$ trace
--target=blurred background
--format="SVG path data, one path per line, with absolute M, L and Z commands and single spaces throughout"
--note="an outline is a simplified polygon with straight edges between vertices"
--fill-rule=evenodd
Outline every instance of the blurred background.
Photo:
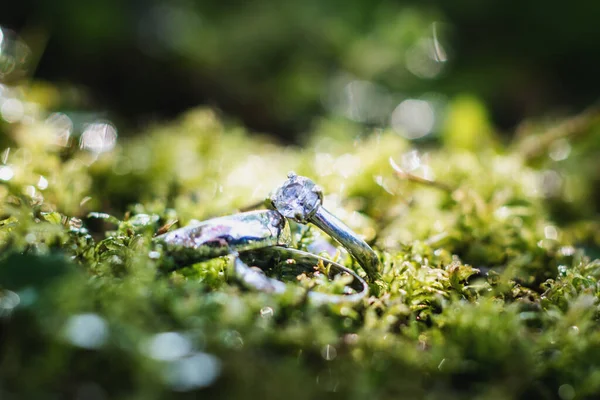
M 3 3 L 0 14 L 0 80 L 6 85 L 34 85 L 28 95 L 49 110 L 91 112 L 111 119 L 119 128 L 119 135 L 138 132 L 151 123 L 180 114 L 184 110 L 203 104 L 218 108 L 229 120 L 244 124 L 251 131 L 267 133 L 289 143 L 302 143 L 303 135 L 322 116 L 337 117 L 358 122 L 366 127 L 399 128 L 410 140 L 437 134 L 449 102 L 458 96 L 466 107 L 486 107 L 481 111 L 500 132 L 512 132 L 524 118 L 575 114 L 598 99 L 599 79 L 596 66 L 600 64 L 600 3 L 531 0 L 527 2 L 458 0 L 452 1 L 329 0 L 253 1 L 152 0 L 142 1 L 22 0 Z M 16 110 L 7 105 L 2 117 L 9 122 L 28 110 Z
M 571 400 L 598 397 L 600 346 L 600 263 L 583 257 L 600 258 L 600 108 L 598 104 L 600 52 L 600 2 L 480 0 L 424 1 L 359 0 L 215 1 L 187 0 L 12 0 L 0 5 L 0 400 L 22 391 L 35 399 L 152 399 L 202 389 L 204 398 L 442 398 L 534 398 Z M 259 204 L 290 170 L 317 180 L 327 194 L 325 206 L 381 252 L 383 280 L 372 286 L 373 297 L 355 309 L 341 305 L 321 310 L 306 303 L 303 290 L 280 297 L 240 290 L 229 277 L 225 260 L 213 260 L 174 272 L 159 272 L 170 262 L 150 238 L 157 233 Z M 297 228 L 298 246 L 315 252 L 319 243 L 335 251 L 315 229 Z

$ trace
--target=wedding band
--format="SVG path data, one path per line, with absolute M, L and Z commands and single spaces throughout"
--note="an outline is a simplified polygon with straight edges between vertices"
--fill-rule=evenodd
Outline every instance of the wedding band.
M 167 256 L 171 260 L 169 267 L 185 266 L 234 253 L 278 245 L 289 245 L 291 238 L 288 225 L 285 220 L 278 212 L 270 210 L 259 210 L 216 218 L 194 224 L 157 236 L 154 240 L 163 245 Z
M 329 294 L 310 290 L 307 295 L 310 302 L 317 305 L 347 303 L 356 303 L 363 299 L 368 293 L 368 286 L 365 281 L 350 269 L 323 257 L 299 250 L 277 246 L 257 250 L 253 250 L 238 254 L 234 261 L 233 267 L 235 277 L 247 288 L 260 291 L 279 294 L 286 291 L 287 285 L 282 281 L 266 276 L 261 270 L 269 269 L 279 264 L 284 263 L 305 272 L 314 272 L 317 265 L 322 262 L 329 279 L 333 279 L 339 274 L 352 276 L 353 280 L 345 289 L 345 294 Z M 260 270 L 251 269 L 248 265 L 258 266 Z
M 370 246 L 346 225 L 340 220 L 325 209 L 322 205 L 323 196 L 322 189 L 309 179 L 291 172 L 288 176 L 288 180 L 272 193 L 268 200 L 271 207 L 279 212 L 285 217 L 302 224 L 312 223 L 322 230 L 342 245 L 359 263 L 372 281 L 379 279 L 379 258 Z

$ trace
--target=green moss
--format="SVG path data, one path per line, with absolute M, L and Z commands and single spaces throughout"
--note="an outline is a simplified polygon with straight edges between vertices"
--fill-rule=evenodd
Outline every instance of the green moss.
M 570 142 L 571 156 L 558 161 L 531 151 L 531 139 L 495 149 L 453 145 L 417 149 L 393 132 L 378 132 L 363 138 L 344 136 L 347 122 L 325 121 L 318 126 L 303 149 L 284 147 L 221 123 L 210 110 L 196 110 L 169 125 L 155 127 L 133 139 L 121 138 L 115 151 L 95 157 L 78 148 L 64 149 L 53 144 L 53 131 L 46 125 L 26 125 L 12 132 L 13 145 L 5 163 L 15 174 L 0 185 L 1 214 L 0 229 L 0 283 L 2 290 L 0 392 L 34 398 L 64 397 L 100 392 L 108 398 L 160 398 L 186 394 L 181 367 L 199 365 L 192 378 L 213 372 L 219 376 L 201 389 L 203 396 L 226 398 L 347 398 L 591 398 L 600 390 L 599 261 L 585 254 L 598 254 L 597 189 L 599 162 L 589 145 L 599 138 L 596 123 L 583 125 L 586 140 Z M 281 296 L 245 291 L 228 278 L 229 259 L 217 259 L 173 271 L 167 257 L 151 239 L 155 233 L 214 216 L 232 213 L 263 200 L 291 169 L 312 177 L 324 188 L 328 208 L 371 241 L 383 260 L 382 281 L 372 285 L 372 296 L 360 304 L 312 307 L 301 288 L 318 283 L 320 290 L 339 291 L 343 283 L 305 277 Z M 163 332 L 172 332 L 197 357 L 171 358 L 156 353 L 151 344 Z M 324 237 L 317 229 L 298 229 L 295 242 L 301 249 Z M 11 307 L 15 292 L 20 298 L 19 306 Z M 339 260 L 353 265 L 340 251 Z M 451 127 L 455 139 L 460 124 Z

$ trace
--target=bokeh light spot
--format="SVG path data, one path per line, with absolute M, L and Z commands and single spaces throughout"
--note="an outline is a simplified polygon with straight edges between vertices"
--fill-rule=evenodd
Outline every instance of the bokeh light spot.
M 8 166 L 0 166 L 0 180 L 4 181 L 8 181 L 13 178 L 14 174 L 12 167 Z
M 93 313 L 86 313 L 73 316 L 67 321 L 65 332 L 66 339 L 76 346 L 89 349 L 97 349 L 103 346 L 108 336 L 108 327 L 104 319 L 98 315 Z
M 0 317 L 6 316 L 10 315 L 15 308 L 20 304 L 21 300 L 18 294 L 9 290 L 0 291 Z
M 337 356 L 337 351 L 335 347 L 329 344 L 326 344 L 322 349 L 321 354 L 324 359 L 328 361 L 330 361 L 336 358 Z
M 23 118 L 24 114 L 24 108 L 23 104 L 20 100 L 13 98 L 9 99 L 6 99 L 2 104 L 0 108 L 0 113 L 2 117 L 6 122 L 10 123 L 14 123 L 18 122 Z
M 192 345 L 189 339 L 188 339 L 181 334 L 176 332 L 164 332 L 153 336 L 147 344 L 147 354 L 153 359 L 167 361 L 172 361 L 180 358 L 190 353 L 192 349 Z
M 214 356 L 206 353 L 199 352 L 188 357 L 180 359 L 169 364 L 166 373 L 166 381 L 175 391 L 188 391 L 209 386 L 217 379 L 221 372 L 221 361 Z
M 428 101 L 413 99 L 407 99 L 400 103 L 393 112 L 391 118 L 391 123 L 393 130 L 408 139 L 417 139 L 427 135 L 432 131 L 435 121 L 435 116 L 433 108 Z
M 80 147 L 97 154 L 107 152 L 113 149 L 116 144 L 117 138 L 117 130 L 111 123 L 105 122 L 95 122 L 86 126 L 81 137 Z

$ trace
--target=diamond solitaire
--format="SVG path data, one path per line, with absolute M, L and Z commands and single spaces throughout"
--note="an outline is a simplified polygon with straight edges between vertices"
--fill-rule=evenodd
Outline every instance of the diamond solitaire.
M 290 173 L 286 182 L 280 187 L 275 192 L 271 197 L 272 204 L 282 215 L 301 223 L 307 223 L 322 203 L 322 191 L 315 183 L 306 177 L 298 176 L 294 173 Z

